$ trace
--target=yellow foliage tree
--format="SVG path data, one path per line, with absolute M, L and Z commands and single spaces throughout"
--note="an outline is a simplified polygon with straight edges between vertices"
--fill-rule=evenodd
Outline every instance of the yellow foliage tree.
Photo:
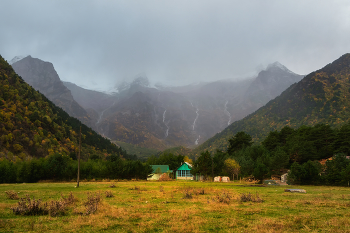
M 228 158 L 230 159 L 226 159 L 224 163 L 224 168 L 226 172 L 233 175 L 233 181 L 234 179 L 234 175 L 238 176 L 241 167 L 240 166 L 234 159 Z

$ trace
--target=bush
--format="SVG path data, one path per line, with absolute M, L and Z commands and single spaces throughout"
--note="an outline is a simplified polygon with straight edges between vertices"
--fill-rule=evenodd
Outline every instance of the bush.
M 61 199 L 57 201 L 55 200 L 48 202 L 50 203 L 45 203 L 45 206 L 49 215 L 52 217 L 58 216 L 62 216 L 66 214 L 67 210 L 67 202 L 63 199 Z
M 19 199 L 18 195 L 15 191 L 11 190 L 7 191 L 5 191 L 6 194 L 8 198 L 14 200 L 18 200 Z
M 169 174 L 164 173 L 160 176 L 159 181 L 171 181 L 172 179 L 167 175 Z
M 255 196 L 254 196 L 250 193 L 242 193 L 240 197 L 240 201 L 243 202 L 256 202 L 260 203 L 265 201 L 263 199 L 259 197 L 258 193 L 257 192 Z
M 218 194 L 217 193 L 216 200 L 221 203 L 229 204 L 232 198 L 231 194 L 227 191 L 224 190 L 224 191 Z
M 11 208 L 16 215 L 42 215 L 47 214 L 46 206 L 41 204 L 41 199 L 35 200 L 34 196 L 32 200 L 27 194 L 25 198 L 20 198 L 20 200 L 17 207 L 13 207 Z
M 193 195 L 192 197 L 191 189 L 190 188 L 186 188 L 185 190 L 184 188 L 183 195 L 183 199 L 192 199 Z
M 68 205 L 73 204 L 77 201 L 77 197 L 76 199 L 71 191 L 70 194 L 66 197 L 65 197 L 62 195 L 61 194 L 62 200 Z
M 113 193 L 110 191 L 108 190 L 105 192 L 106 198 L 110 198 L 114 197 Z
M 86 209 L 85 215 L 88 215 L 93 213 L 97 211 L 99 205 L 101 200 L 101 196 L 100 193 L 98 193 L 94 194 L 89 192 L 87 195 L 87 200 L 84 204 Z
M 205 193 L 205 189 L 204 188 L 201 188 L 194 190 L 194 194 L 197 195 L 204 195 Z

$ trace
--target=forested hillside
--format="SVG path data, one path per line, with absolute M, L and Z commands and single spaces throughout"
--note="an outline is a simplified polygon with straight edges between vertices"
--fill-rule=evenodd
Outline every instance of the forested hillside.
M 24 82 L 22 78 L 17 75 L 9 64 L 0 56 L 0 154 L 0 158 L 5 158 L 11 161 L 24 160 L 33 157 L 39 158 L 48 156 L 57 152 L 75 157 L 78 146 L 79 127 L 81 126 L 82 134 L 82 157 L 86 159 L 93 155 L 104 156 L 114 153 L 120 155 L 126 155 L 124 151 L 83 124 L 78 120 L 71 117 L 60 108 L 56 106 L 44 96 Z
M 228 140 L 239 131 L 243 131 L 251 135 L 255 142 L 261 141 L 267 136 L 270 131 L 279 130 L 286 126 L 296 128 L 302 125 L 315 125 L 319 123 L 327 124 L 333 127 L 337 127 L 342 125 L 349 120 L 350 114 L 349 108 L 350 106 L 350 84 L 349 80 L 350 72 L 350 54 L 345 54 L 335 61 L 321 69 L 311 73 L 304 78 L 299 82 L 291 86 L 279 96 L 269 102 L 263 107 L 241 120 L 233 123 L 223 131 L 205 142 L 194 151 L 198 155 L 201 151 L 208 150 L 212 152 L 217 149 L 226 150 L 228 146 Z

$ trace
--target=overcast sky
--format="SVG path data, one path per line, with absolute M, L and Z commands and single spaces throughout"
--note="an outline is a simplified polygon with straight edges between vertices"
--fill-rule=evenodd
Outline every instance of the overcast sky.
M 61 79 L 73 82 L 86 87 L 100 87 L 113 84 L 120 80 L 133 78 L 140 73 L 145 73 L 152 82 L 170 83 L 174 85 L 194 82 L 246 77 L 264 68 L 267 64 L 278 61 L 294 72 L 300 74 L 307 74 L 322 67 L 350 51 L 350 0 L 343 0 L 248 0 L 175 0 L 131 0 L 119 1 L 81 0 L 77 1 L 63 0 L 21 0 L 1 0 L 0 29 L 0 54 L 9 62 L 15 55 L 30 55 L 45 61 L 52 62 Z

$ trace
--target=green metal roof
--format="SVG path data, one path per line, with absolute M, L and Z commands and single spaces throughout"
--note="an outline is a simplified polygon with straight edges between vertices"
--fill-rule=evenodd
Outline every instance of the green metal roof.
M 192 169 L 190 165 L 189 164 L 185 162 L 186 163 L 184 163 L 176 170 L 191 170 Z
M 153 169 L 153 173 L 156 173 L 156 171 L 159 167 L 161 172 L 162 173 L 167 173 L 165 172 L 169 171 L 169 166 L 167 165 L 151 165 L 152 169 Z

